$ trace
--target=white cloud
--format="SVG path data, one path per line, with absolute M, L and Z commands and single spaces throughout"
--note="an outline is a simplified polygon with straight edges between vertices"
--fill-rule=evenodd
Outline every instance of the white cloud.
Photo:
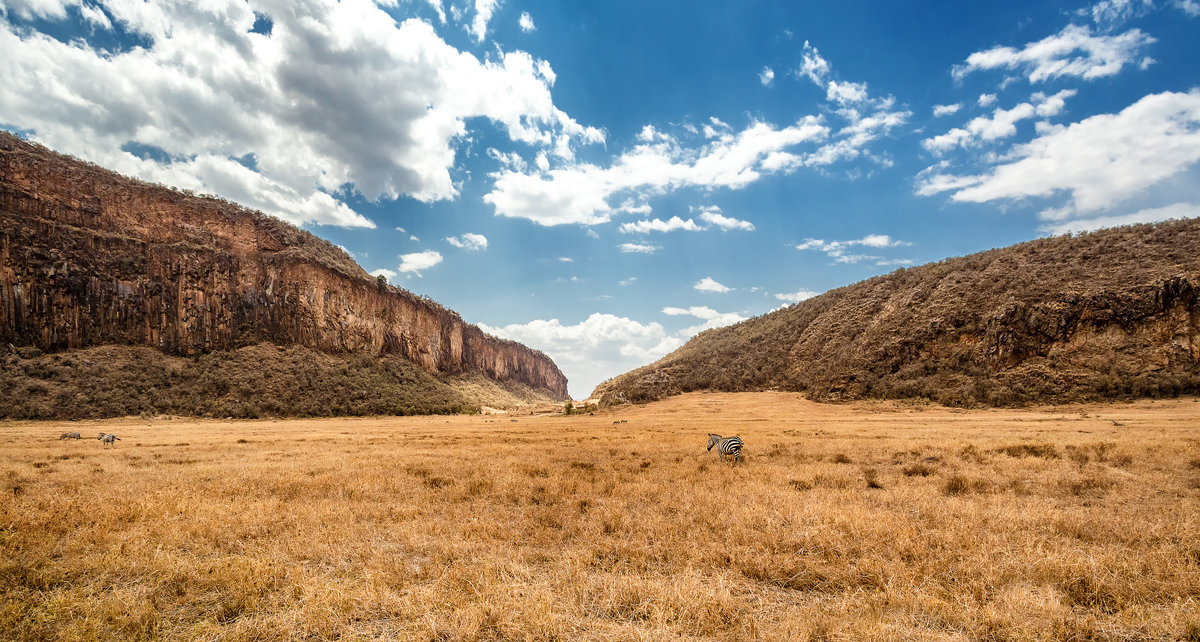
M 415 235 L 409 235 L 409 240 L 413 242 L 418 242 L 421 240 Z
M 428 5 L 432 7 L 438 16 L 440 23 L 444 24 L 446 21 L 446 15 L 441 0 L 426 0 Z
M 586 163 L 577 163 L 533 174 L 503 169 L 492 175 L 495 179 L 494 189 L 483 198 L 500 215 L 528 219 L 542 225 L 578 224 L 589 225 L 606 222 L 622 208 L 612 206 L 610 200 L 631 197 L 643 202 L 647 197 L 691 186 L 738 189 L 758 180 L 764 174 L 780 170 L 765 168 L 764 161 L 769 154 L 824 137 L 829 131 L 816 117 L 805 117 L 788 127 L 778 128 L 768 123 L 756 122 L 738 133 L 722 132 L 718 121 L 705 125 L 714 138 L 697 148 L 684 147 L 672 137 L 657 137 L 655 142 L 642 142 L 619 156 L 606 168 Z M 643 136 L 655 136 L 655 131 L 643 129 Z
M 446 241 L 455 247 L 471 251 L 479 251 L 487 249 L 488 245 L 488 240 L 484 235 L 475 233 L 465 233 L 458 237 L 446 237 Z
M 706 306 L 692 306 L 688 308 L 664 307 L 661 312 L 669 316 L 691 316 L 703 320 L 704 323 L 684 328 L 675 334 L 685 340 L 705 330 L 721 327 L 744 321 L 746 318 L 736 313 L 722 313 Z
M 812 46 L 806 43 L 804 62 L 797 74 L 815 80 L 838 105 L 829 115 L 800 117 L 793 125 L 783 127 L 757 120 L 741 131 L 713 116 L 700 128 L 688 123 L 679 126 L 684 135 L 678 138 L 646 124 L 637 138 L 638 143 L 617 157 L 606 167 L 588 163 L 566 162 L 561 167 L 529 172 L 506 167 L 490 175 L 495 179 L 492 191 L 484 196 L 497 215 L 524 218 L 545 226 L 568 224 L 593 225 L 610 221 L 613 215 L 623 212 L 649 214 L 649 198 L 687 187 L 741 189 L 767 175 L 792 172 L 803 167 L 821 167 L 865 157 L 887 167 L 891 160 L 870 154 L 869 144 L 906 122 L 911 112 L 896 109 L 894 97 L 872 99 L 867 95 L 865 83 L 825 81 L 831 68 Z M 834 115 L 846 122 L 839 130 L 826 124 Z
M 667 220 L 653 219 L 624 223 L 618 229 L 623 233 L 639 233 L 644 234 L 652 232 L 668 232 L 677 230 L 694 231 L 701 231 L 706 229 L 696 224 L 692 219 L 683 220 L 676 215 Z
M 1039 92 L 1032 95 L 1031 102 L 1021 103 L 1008 110 L 997 108 L 990 117 L 978 117 L 970 121 L 965 128 L 955 128 L 943 134 L 922 140 L 922 144 L 927 150 L 937 153 L 942 153 L 958 146 L 967 146 L 983 141 L 991 141 L 1016 135 L 1016 123 L 1036 116 L 1051 117 L 1061 112 L 1065 106 L 1065 100 L 1075 95 L 1076 90 L 1063 90 L 1052 96 L 1047 96 Z
M 694 284 L 693 289 L 704 292 L 721 293 L 727 293 L 732 289 L 716 281 L 710 277 L 706 277 Z
M 764 66 L 758 75 L 760 81 L 763 86 L 770 86 L 775 76 L 775 72 L 769 67 Z
M 624 243 L 619 246 L 620 251 L 623 253 L 634 253 L 653 254 L 662 248 L 662 247 L 648 244 L 630 243 Z
M 718 227 L 724 230 L 739 230 L 752 231 L 756 228 L 751 222 L 731 217 L 724 216 L 719 208 L 715 206 L 703 208 L 700 218 L 705 222 Z
M 1089 231 L 1104 228 L 1142 223 L 1158 222 L 1171 219 L 1200 218 L 1200 204 L 1192 203 L 1176 203 L 1168 206 L 1144 209 L 1130 214 L 1102 216 L 1059 223 L 1044 224 L 1039 228 L 1041 232 L 1052 235 L 1058 235 L 1067 233 Z
M 373 276 L 377 276 L 381 275 L 385 277 L 389 282 L 394 279 L 399 275 L 396 271 L 384 268 L 380 268 L 372 271 L 369 273 Z
M 485 39 L 487 31 L 487 26 L 490 21 L 493 14 L 500 4 L 500 0 L 474 0 L 474 4 L 475 14 L 471 24 L 468 28 L 468 32 L 474 37 L 477 43 L 481 43 Z
M 413 273 L 419 277 L 422 271 L 432 267 L 442 262 L 443 258 L 439 252 L 431 250 L 400 255 L 401 263 L 397 269 L 401 273 Z
M 805 41 L 803 48 L 801 66 L 796 72 L 797 77 L 807 77 L 814 83 L 818 85 L 823 85 L 825 77 L 830 73 L 830 65 L 808 41 Z
M 630 277 L 627 279 L 625 279 L 618 282 L 618 285 L 624 287 L 628 286 L 637 281 L 637 277 Z
M 404 227 L 398 226 L 394 228 L 397 232 L 407 233 L 407 231 Z
M 523 11 L 520 16 L 519 21 L 519 26 L 522 32 L 528 33 L 536 30 L 536 26 L 531 16 L 527 11 Z
M 961 108 L 961 104 L 957 103 L 944 105 L 934 105 L 933 110 L 933 117 L 941 117 L 954 114 Z
M 1009 152 L 998 157 L 990 170 L 979 175 L 957 176 L 945 173 L 946 165 L 936 165 L 924 171 L 918 178 L 917 193 L 923 196 L 950 191 L 952 200 L 966 202 L 1012 201 L 1035 197 L 1068 196 L 1065 203 L 1053 206 L 1046 217 L 1060 220 L 1074 216 L 1109 209 L 1167 179 L 1179 175 L 1200 160 L 1200 89 L 1187 93 L 1166 92 L 1146 96 L 1116 114 L 1099 114 L 1069 125 L 1050 129 L 1028 143 L 1014 146 Z
M 821 293 L 813 291 L 801 289 L 792 293 L 778 293 L 773 296 L 780 301 L 795 303 L 817 296 Z
M 863 260 L 882 260 L 882 257 L 868 255 L 847 253 L 851 248 L 862 247 L 880 249 L 912 245 L 907 242 L 892 239 L 889 235 L 869 234 L 859 239 L 842 241 L 827 241 L 809 238 L 797 245 L 796 249 L 801 251 L 812 250 L 823 252 L 837 263 L 857 263 Z
M 1191 17 L 1195 17 L 1200 16 L 1200 3 L 1196 0 L 1175 0 L 1174 4 L 1177 8 L 1186 13 Z
M 574 259 L 569 257 L 558 257 L 557 261 L 568 263 L 574 262 Z
M 63 42 L 34 30 L 0 21 L 0 113 L 10 125 L 32 132 L 32 138 L 55 149 L 143 179 L 218 194 L 294 222 L 369 227 L 374 223 L 350 209 L 338 195 L 355 191 L 372 200 L 406 195 L 425 202 L 456 198 L 459 192 L 451 173 L 471 119 L 490 119 L 512 140 L 569 156 L 573 145 L 603 141 L 603 132 L 581 126 L 554 105 L 550 92 L 554 71 L 525 52 L 496 52 L 483 61 L 444 42 L 426 21 L 411 19 L 398 23 L 374 3 L 315 0 L 267 11 L 274 24 L 270 35 L 249 32 L 257 17 L 247 3 L 147 3 L 101 0 L 88 4 L 145 41 L 147 45 L 114 52 L 89 44 L 89 36 Z M 44 2 L 49 19 L 70 19 Z M 124 149 L 162 150 L 151 159 Z M 93 15 L 93 28 L 104 30 L 103 21 Z
M 997 102 L 997 98 L 996 94 L 985 93 L 980 95 L 977 100 L 977 105 L 985 108 L 991 106 Z
M 1140 63 L 1142 50 L 1154 42 L 1154 38 L 1136 29 L 1117 35 L 1093 35 L 1088 26 L 1068 25 L 1059 33 L 1025 45 L 1024 49 L 1002 46 L 971 54 L 964 64 L 953 67 L 953 75 L 959 79 L 972 71 L 998 69 L 1019 69 L 1025 72 L 1029 81 L 1036 83 L 1067 76 L 1089 80 L 1115 75 L 1127 64 Z
M 867 99 L 866 83 L 839 82 L 831 80 L 827 86 L 827 100 L 841 104 L 848 104 L 859 103 Z
M 1133 18 L 1143 15 L 1149 10 L 1153 8 L 1153 0 L 1102 0 L 1091 7 L 1080 10 L 1081 14 L 1090 16 L 1097 25 L 1108 28 L 1119 25 Z
M 546 353 L 562 368 L 570 383 L 570 393 L 575 398 L 584 398 L 602 381 L 660 358 L 683 344 L 683 340 L 667 333 L 661 324 L 654 322 L 644 324 L 628 318 L 602 313 L 594 313 L 576 325 L 564 325 L 557 319 L 542 320 L 538 319 L 522 324 L 512 324 L 501 327 L 493 327 L 480 323 L 481 329 L 493 335 L 517 341 Z

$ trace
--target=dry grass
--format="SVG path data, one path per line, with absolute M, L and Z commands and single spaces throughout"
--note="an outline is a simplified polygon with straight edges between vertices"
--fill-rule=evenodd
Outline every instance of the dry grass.
M 648 406 L 578 417 L 476 416 L 237 422 L 178 420 L 0 424 L 0 636 L 9 639 L 409 639 L 422 640 L 895 639 L 978 640 L 1195 639 L 1200 624 L 1200 405 L 1192 400 L 1045 410 L 963 412 L 888 404 L 823 407 L 780 392 L 740 395 L 686 395 Z M 709 431 L 745 438 L 744 466 L 721 465 L 704 448 Z M 67 427 L 86 435 L 113 431 L 123 438 L 114 449 L 91 441 L 57 441 Z

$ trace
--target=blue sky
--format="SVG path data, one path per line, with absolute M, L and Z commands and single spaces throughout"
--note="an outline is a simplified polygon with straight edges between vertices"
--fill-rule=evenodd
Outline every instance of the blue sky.
M 569 376 L 572 396 L 583 399 L 599 381 L 657 359 L 705 328 L 732 323 L 877 274 L 1043 236 L 1127 223 L 1200 215 L 1200 0 L 969 3 L 625 2 L 588 3 L 514 0 L 264 1 L 217 0 L 172 4 L 131 0 L 3 0 L 0 8 L 0 127 L 129 175 L 229 198 L 293 222 L 343 247 L 367 269 L 458 311 L 470 322 L 549 353 Z

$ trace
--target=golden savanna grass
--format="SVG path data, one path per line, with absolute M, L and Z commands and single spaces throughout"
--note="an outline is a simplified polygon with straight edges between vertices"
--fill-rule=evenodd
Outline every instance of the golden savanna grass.
M 431 640 L 890 639 L 977 640 L 1200 639 L 1200 404 L 1193 400 L 971 412 L 895 404 L 817 405 L 785 393 L 689 394 L 651 405 L 576 417 L 486 416 L 255 421 L 138 420 L 0 424 L 0 635 L 7 639 L 397 639 Z M 743 466 L 723 465 L 704 449 L 708 433 L 739 434 L 747 441 Z M 123 439 L 107 449 L 94 439 L 100 430 Z M 57 441 L 69 429 L 91 440 Z

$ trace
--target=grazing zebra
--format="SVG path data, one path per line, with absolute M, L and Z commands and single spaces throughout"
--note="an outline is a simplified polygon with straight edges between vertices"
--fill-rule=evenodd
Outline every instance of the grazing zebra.
M 719 435 L 715 434 L 709 434 L 709 438 L 707 450 L 711 451 L 715 445 L 721 460 L 724 461 L 727 455 L 733 455 L 735 458 L 735 466 L 740 460 L 740 454 L 744 444 L 743 440 L 737 436 L 723 438 Z
M 70 432 L 64 433 L 59 437 L 59 440 L 70 439 L 76 439 L 74 440 L 82 439 L 80 433 L 76 432 Z
M 115 446 L 115 441 L 121 439 L 113 434 L 107 434 L 101 433 L 98 438 L 103 444 L 107 445 L 111 445 Z

